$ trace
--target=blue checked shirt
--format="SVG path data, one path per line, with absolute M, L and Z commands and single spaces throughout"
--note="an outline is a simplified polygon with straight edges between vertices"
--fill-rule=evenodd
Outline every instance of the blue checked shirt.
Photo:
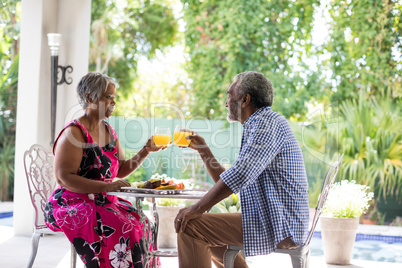
M 284 117 L 267 107 L 263 107 L 253 114 L 244 122 L 240 153 L 233 166 L 224 172 L 220 176 L 224 183 L 235 193 L 240 193 L 242 215 L 244 248 L 246 256 L 265 255 L 273 252 L 280 241 L 290 236 L 297 245 L 302 246 L 308 233 L 309 210 L 308 199 L 308 184 L 301 149 L 288 123 Z

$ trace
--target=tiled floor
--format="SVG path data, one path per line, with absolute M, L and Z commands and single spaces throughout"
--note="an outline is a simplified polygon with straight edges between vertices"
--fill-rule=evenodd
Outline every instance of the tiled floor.
M 31 248 L 30 237 L 14 236 L 12 227 L 0 226 L 0 267 L 5 268 L 18 268 L 25 267 L 29 258 Z M 67 238 L 51 235 L 41 238 L 38 254 L 34 264 L 35 268 L 68 268 L 70 263 L 70 245 Z M 377 262 L 358 260 L 352 260 L 352 264 L 347 266 L 343 266 L 327 265 L 322 257 L 316 257 L 312 256 L 310 259 L 310 268 L 336 268 L 340 267 L 345 268 L 400 268 L 402 263 Z M 292 268 L 290 259 L 287 255 L 277 254 L 271 254 L 271 255 L 248 259 L 249 268 L 270 267 Z M 174 268 L 178 267 L 177 258 L 161 258 L 162 268 Z M 79 259 L 77 268 L 85 267 Z
M 26 267 L 31 251 L 31 237 L 14 236 L 12 225 L 12 217 L 0 218 L 0 268 L 17 268 Z M 70 244 L 66 238 L 53 235 L 49 235 L 41 238 L 38 253 L 34 265 L 37 268 L 66 268 L 70 267 Z M 322 256 L 310 256 L 310 268 L 402 268 L 402 263 L 379 262 L 360 260 L 355 259 L 351 261 L 352 265 L 343 266 L 327 265 Z M 270 267 L 292 268 L 289 256 L 281 254 L 272 254 L 268 256 L 261 256 L 247 259 L 250 268 Z M 370 226 L 359 225 L 359 233 L 368 234 L 394 236 L 402 236 L 402 227 Z M 161 258 L 162 268 L 174 268 L 178 267 L 178 263 L 177 258 Z M 12 202 L 6 203 L 0 201 L 0 214 L 12 210 Z M 83 263 L 77 259 L 77 268 L 84 268 Z M 318 225 L 316 231 L 320 230 Z

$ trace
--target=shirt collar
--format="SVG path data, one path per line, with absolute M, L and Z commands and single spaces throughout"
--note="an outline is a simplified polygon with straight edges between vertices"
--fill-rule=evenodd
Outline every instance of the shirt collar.
M 243 128 L 245 128 L 249 126 L 253 120 L 259 116 L 259 115 L 265 111 L 270 111 L 271 109 L 271 107 L 267 106 L 260 108 L 255 112 L 247 118 L 243 124 Z

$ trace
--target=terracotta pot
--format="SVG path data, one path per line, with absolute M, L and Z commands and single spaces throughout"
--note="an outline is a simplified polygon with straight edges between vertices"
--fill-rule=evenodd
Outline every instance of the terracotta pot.
M 322 234 L 322 238 L 324 250 L 324 254 L 325 258 L 327 264 L 344 265 L 349 265 L 352 255 L 354 243 L 359 222 L 359 218 L 337 218 L 321 217 L 320 219 Z
M 362 218 L 362 224 L 371 225 L 376 225 L 378 221 L 379 220 L 374 220 Z
M 159 248 L 177 248 L 177 235 L 175 231 L 174 224 L 174 220 L 177 214 L 182 207 L 183 206 L 157 206 L 157 208 L 159 219 L 159 225 L 158 238 L 157 242 Z

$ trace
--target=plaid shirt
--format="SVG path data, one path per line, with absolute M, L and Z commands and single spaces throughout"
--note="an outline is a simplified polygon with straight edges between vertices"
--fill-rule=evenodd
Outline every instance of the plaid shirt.
M 290 236 L 297 245 L 302 246 L 308 233 L 309 212 L 308 197 L 308 184 L 301 149 L 288 123 L 284 117 L 267 107 L 263 107 L 253 114 L 244 122 L 240 153 L 233 166 L 219 176 L 234 193 L 240 192 L 243 228 L 243 238 L 246 256 L 265 255 L 273 252 L 280 241 Z

